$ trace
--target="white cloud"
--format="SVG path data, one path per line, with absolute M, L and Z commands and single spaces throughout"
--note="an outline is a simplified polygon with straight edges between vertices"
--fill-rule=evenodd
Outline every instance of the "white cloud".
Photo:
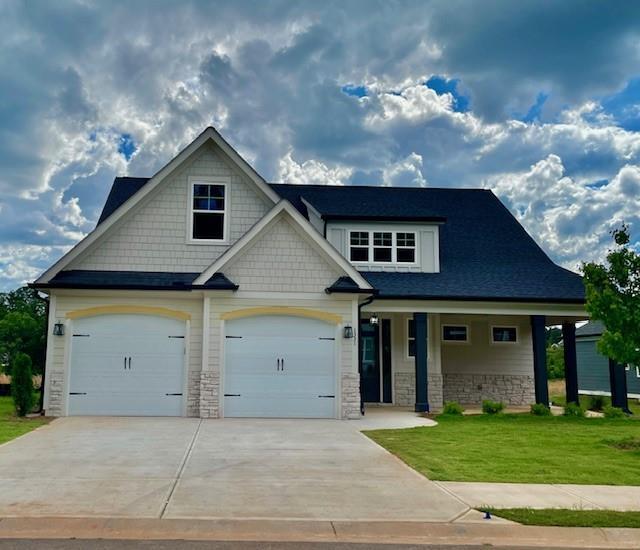
M 299 163 L 293 159 L 291 150 L 279 161 L 278 181 L 286 183 L 309 184 L 344 185 L 349 179 L 353 172 L 352 168 L 340 166 L 330 167 L 323 163 L 315 160 L 309 160 Z
M 422 173 L 423 165 L 422 157 L 416 153 L 412 153 L 405 158 L 383 169 L 382 181 L 385 186 L 399 186 L 422 187 L 427 186 L 427 182 Z

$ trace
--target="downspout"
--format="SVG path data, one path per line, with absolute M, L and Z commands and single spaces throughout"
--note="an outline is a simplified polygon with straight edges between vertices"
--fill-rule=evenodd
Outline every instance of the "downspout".
M 358 305 L 358 314 L 357 325 L 358 349 L 358 364 L 359 380 L 360 402 L 360 413 L 364 416 L 365 412 L 364 401 L 363 397 L 362 376 L 362 340 L 361 336 L 360 325 L 361 311 L 363 307 L 372 303 L 375 297 L 374 296 L 370 296 Z

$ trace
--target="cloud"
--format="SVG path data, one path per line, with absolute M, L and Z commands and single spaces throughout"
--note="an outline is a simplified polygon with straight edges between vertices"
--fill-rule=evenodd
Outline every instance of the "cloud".
M 266 179 L 310 183 L 479 187 L 492 186 L 555 259 L 571 265 L 583 258 L 601 257 L 608 245 L 606 230 L 615 220 L 634 220 L 640 147 L 637 119 L 640 30 L 636 24 L 640 9 L 634 2 L 616 5 L 571 1 L 554 3 L 490 1 L 480 6 L 457 0 L 446 2 L 356 0 L 352 2 L 292 3 L 287 1 L 216 3 L 187 1 L 176 4 L 138 1 L 124 5 L 63 0 L 49 4 L 5 3 L 0 6 L 0 49 L 11 54 L 0 58 L 3 85 L 0 89 L 0 220 L 1 286 L 10 287 L 22 282 L 52 262 L 94 226 L 115 175 L 151 176 L 208 125 L 213 123 Z

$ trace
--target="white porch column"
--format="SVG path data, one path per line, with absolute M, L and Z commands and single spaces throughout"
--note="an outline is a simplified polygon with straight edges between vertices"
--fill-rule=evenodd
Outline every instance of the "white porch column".
M 211 331 L 210 320 L 211 298 L 205 294 L 203 301 L 202 340 L 202 365 L 200 381 L 200 417 L 205 418 L 218 417 L 219 395 L 219 372 L 214 370 L 210 361 L 210 345 Z

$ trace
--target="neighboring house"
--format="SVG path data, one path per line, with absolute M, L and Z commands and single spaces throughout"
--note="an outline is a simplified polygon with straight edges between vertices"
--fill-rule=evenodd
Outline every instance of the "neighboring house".
M 604 325 L 599 321 L 591 321 L 576 330 L 576 341 L 579 393 L 589 395 L 611 395 L 609 364 L 609 359 L 597 350 L 597 343 L 604 330 Z M 626 365 L 625 369 L 628 397 L 640 399 L 640 366 Z
M 363 402 L 413 406 L 417 411 L 438 410 L 446 400 L 475 404 L 488 397 L 514 406 L 547 401 L 544 324 L 565 324 L 565 342 L 578 321 L 586 319 L 582 278 L 554 264 L 490 190 L 473 189 L 406 188 L 269 184 L 212 128 L 208 128 L 152 178 L 116 178 L 96 228 L 32 285 L 50 295 L 49 340 L 46 365 L 45 408 L 49 415 L 148 415 L 357 418 Z

